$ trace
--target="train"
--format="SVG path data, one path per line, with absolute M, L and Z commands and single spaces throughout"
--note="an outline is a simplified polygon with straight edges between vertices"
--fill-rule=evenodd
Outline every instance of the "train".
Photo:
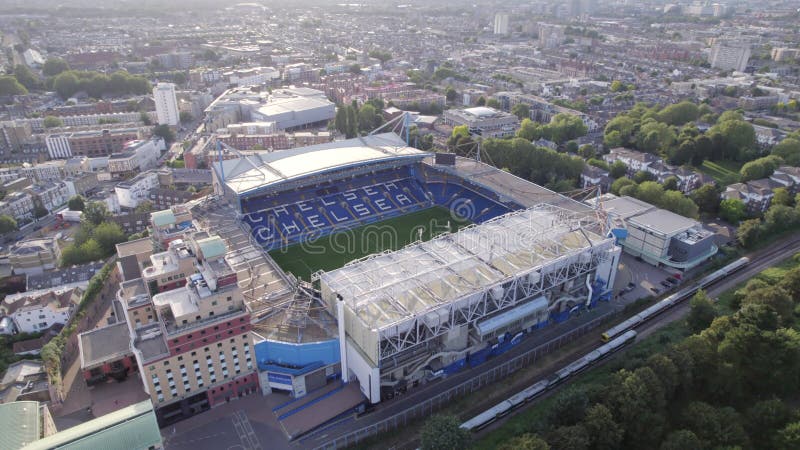
M 509 413 L 513 410 L 537 397 L 546 391 L 555 387 L 567 379 L 580 373 L 599 361 L 634 341 L 637 335 L 636 331 L 629 330 L 574 361 L 555 372 L 548 378 L 541 380 L 461 424 L 460 428 L 476 432 Z
M 601 334 L 601 341 L 607 342 L 614 337 L 631 329 L 646 321 L 697 293 L 698 290 L 707 288 L 709 286 L 741 269 L 749 263 L 749 258 L 743 257 L 735 261 L 701 279 L 699 282 L 692 286 L 681 290 L 663 299 L 639 313 L 631 317 L 619 324 L 607 330 Z

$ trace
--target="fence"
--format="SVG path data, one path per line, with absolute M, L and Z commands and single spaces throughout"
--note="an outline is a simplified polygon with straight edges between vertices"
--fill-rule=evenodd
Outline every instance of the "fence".
M 338 449 L 354 445 L 371 437 L 394 430 L 407 425 L 414 420 L 428 416 L 445 406 L 452 400 L 472 393 L 489 384 L 504 378 L 517 371 L 534 363 L 542 357 L 588 333 L 604 323 L 612 319 L 618 312 L 610 311 L 560 336 L 527 351 L 474 377 L 467 380 L 396 414 L 373 424 L 351 432 L 336 438 L 316 448 L 318 450 Z

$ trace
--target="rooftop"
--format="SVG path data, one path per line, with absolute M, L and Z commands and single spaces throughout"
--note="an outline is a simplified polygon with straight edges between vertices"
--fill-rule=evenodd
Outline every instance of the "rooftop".
M 136 449 L 161 448 L 161 437 L 152 404 L 149 399 L 142 402 L 134 404 L 35 441 L 27 446 L 25 450 L 72 449 Z
M 130 344 L 130 333 L 126 322 L 119 322 L 114 324 L 92 330 L 79 334 L 79 349 L 81 361 L 81 368 L 86 369 L 94 367 L 101 364 L 111 362 L 131 353 Z
M 319 275 L 324 288 L 342 296 L 348 308 L 370 329 L 383 329 L 420 315 L 433 314 L 440 307 L 492 286 L 501 281 L 530 272 L 568 254 L 578 253 L 591 246 L 595 246 L 607 240 L 585 228 L 588 222 L 578 214 L 550 205 L 539 205 L 529 209 L 513 212 L 478 225 L 473 225 L 453 234 L 446 234 L 427 242 L 412 244 L 398 251 L 378 254 L 350 263 L 339 269 Z
M 421 158 L 426 154 L 419 150 L 406 146 L 403 140 L 393 132 L 381 134 L 274 152 L 263 152 L 242 158 L 223 161 L 221 174 L 219 163 L 214 163 L 213 168 L 219 177 L 224 179 L 227 186 L 235 192 L 240 194 L 260 188 L 303 177 L 353 166 L 404 158 Z
M 698 225 L 696 221 L 666 210 L 659 209 L 655 209 L 645 213 L 628 219 L 629 224 L 638 226 L 664 235 L 671 236 Z
M 0 435 L 0 448 L 12 450 L 20 449 L 38 440 L 41 434 L 40 427 L 40 411 L 39 403 L 35 401 L 9 402 L 11 403 L 0 404 L 0 427 L 3 431 Z

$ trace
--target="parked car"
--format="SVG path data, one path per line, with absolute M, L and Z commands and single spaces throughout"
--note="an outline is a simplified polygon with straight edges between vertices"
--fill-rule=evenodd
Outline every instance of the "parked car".
M 659 289 L 655 287 L 651 287 L 650 289 L 653 293 L 658 294 L 660 293 L 660 290 Z
M 672 285 L 665 280 L 660 282 L 661 285 L 668 289 L 672 287 Z

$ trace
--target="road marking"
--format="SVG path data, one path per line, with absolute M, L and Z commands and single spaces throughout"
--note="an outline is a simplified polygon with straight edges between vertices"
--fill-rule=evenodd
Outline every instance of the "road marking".
M 237 410 L 231 417 L 235 429 L 245 450 L 261 450 L 262 448 L 258 439 L 246 414 L 243 410 Z

